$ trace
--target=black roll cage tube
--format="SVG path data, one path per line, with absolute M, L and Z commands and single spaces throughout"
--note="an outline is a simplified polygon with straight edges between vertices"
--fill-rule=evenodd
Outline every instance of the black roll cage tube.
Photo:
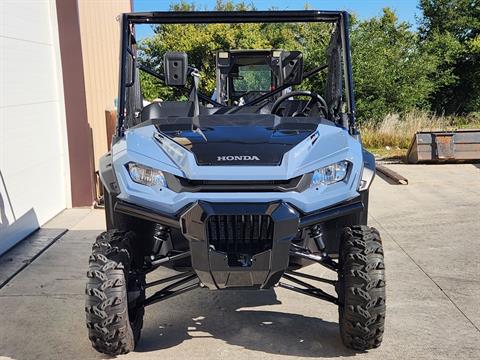
M 129 51 L 129 41 L 131 34 L 131 25 L 136 24 L 198 24 L 221 23 L 295 23 L 322 22 L 337 23 L 341 30 L 342 52 L 344 71 L 344 83 L 349 121 L 349 132 L 353 135 L 358 133 L 355 127 L 355 107 L 354 88 L 350 50 L 349 27 L 349 14 L 345 11 L 331 11 L 304 10 L 300 11 L 234 11 L 228 12 L 222 11 L 178 12 L 174 11 L 166 12 L 125 13 L 121 15 L 120 22 L 121 30 L 120 39 L 119 86 L 117 120 L 116 137 L 120 139 L 124 134 L 124 126 L 126 115 L 127 55 Z

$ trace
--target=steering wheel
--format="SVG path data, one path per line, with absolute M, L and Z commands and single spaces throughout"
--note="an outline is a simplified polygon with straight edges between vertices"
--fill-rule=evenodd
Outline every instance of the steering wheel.
M 285 94 L 278 98 L 274 103 L 271 109 L 271 114 L 279 115 L 277 113 L 280 108 L 280 105 L 286 100 L 293 97 L 304 96 L 310 97 L 310 99 L 301 111 L 296 112 L 298 116 L 302 116 L 298 114 L 304 114 L 311 109 L 313 105 L 318 104 L 320 108 L 326 117 L 328 116 L 328 107 L 326 102 L 320 95 L 316 93 L 311 91 L 306 91 L 301 90 L 297 91 L 293 91 Z

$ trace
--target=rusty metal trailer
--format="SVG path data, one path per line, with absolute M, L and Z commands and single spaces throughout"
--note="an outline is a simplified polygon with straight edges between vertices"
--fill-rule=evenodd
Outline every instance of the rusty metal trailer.
M 414 135 L 407 154 L 407 159 L 408 163 L 430 163 L 480 160 L 480 129 L 473 129 L 471 130 L 441 131 L 435 132 L 419 132 Z

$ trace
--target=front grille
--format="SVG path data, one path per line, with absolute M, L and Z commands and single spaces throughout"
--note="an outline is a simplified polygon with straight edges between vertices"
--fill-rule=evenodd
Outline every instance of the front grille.
M 304 176 L 300 176 L 287 180 L 241 180 L 237 181 L 219 180 L 192 180 L 181 177 L 175 176 L 175 178 L 170 180 L 169 188 L 175 189 L 179 188 L 178 192 L 251 192 L 275 192 L 298 191 L 304 191 L 301 183 Z
M 209 243 L 216 250 L 226 253 L 228 257 L 229 266 L 251 266 L 252 256 L 272 248 L 273 234 L 273 221 L 269 215 L 213 215 L 208 218 L 207 223 L 207 234 Z
M 277 186 L 286 185 L 291 185 L 293 181 L 296 183 L 301 179 L 299 177 L 289 180 L 255 180 L 239 181 L 217 180 L 189 180 L 182 178 L 183 183 L 188 183 L 194 186 L 205 185 L 205 186 L 214 185 L 250 185 L 254 186 L 263 185 L 279 185 Z

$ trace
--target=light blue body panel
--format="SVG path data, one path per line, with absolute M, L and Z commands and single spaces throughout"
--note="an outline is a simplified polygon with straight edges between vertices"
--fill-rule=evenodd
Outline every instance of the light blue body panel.
M 199 200 L 214 202 L 269 202 L 279 200 L 287 202 L 304 212 L 316 211 L 359 196 L 358 189 L 363 169 L 363 159 L 361 143 L 344 129 L 339 127 L 320 124 L 314 136 L 310 136 L 286 153 L 280 165 L 276 166 L 198 166 L 192 153 L 167 138 L 162 145 L 154 136 L 157 131 L 153 125 L 127 130 L 124 138 L 115 143 L 112 149 L 113 163 L 120 191 L 119 199 L 155 210 L 170 213 L 176 213 L 189 204 Z M 331 185 L 307 188 L 304 192 L 216 192 L 212 193 L 202 192 L 185 192 L 177 193 L 167 188 L 143 186 L 132 181 L 125 166 L 128 162 L 135 162 L 192 180 L 287 180 L 342 160 L 347 160 L 352 164 L 345 180 Z

